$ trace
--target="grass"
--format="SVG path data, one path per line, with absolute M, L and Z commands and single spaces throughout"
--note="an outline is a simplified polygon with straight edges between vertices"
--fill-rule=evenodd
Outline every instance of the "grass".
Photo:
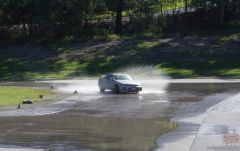
M 158 69 L 165 72 L 165 74 L 173 78 L 198 77 L 240 77 L 240 62 L 237 51 L 239 47 L 238 33 L 232 33 L 216 35 L 214 39 L 212 35 L 209 41 L 210 45 L 204 44 L 199 46 L 199 42 L 203 39 L 207 39 L 205 34 L 201 39 L 201 35 L 197 40 L 189 39 L 184 40 L 184 37 L 178 37 L 170 36 L 165 39 L 158 35 L 151 33 L 145 33 L 140 37 L 120 37 L 116 35 L 110 35 L 108 40 L 104 42 L 93 42 L 88 45 L 87 44 L 61 45 L 55 45 L 49 49 L 48 53 L 57 52 L 56 54 L 42 57 L 35 59 L 33 53 L 25 53 L 23 58 L 14 54 L 14 51 L 10 54 L 6 53 L 0 53 L 0 80 L 18 80 L 41 79 L 56 79 L 81 77 L 94 77 L 104 73 L 111 72 L 131 66 L 145 66 L 147 65 L 154 66 Z M 221 50 L 223 53 L 218 54 Z M 231 50 L 231 53 L 226 52 Z M 96 47 L 99 43 L 101 45 Z
M 222 57 L 220 58 L 207 58 L 200 60 L 190 60 L 186 61 L 186 60 L 179 59 L 164 61 L 160 64 L 162 70 L 168 75 L 172 77 L 184 77 L 182 78 L 189 77 L 213 77 L 211 76 L 218 77 L 239 77 L 240 75 L 240 68 L 239 64 L 240 62 L 238 58 L 236 57 L 228 57 L 226 58 Z
M 45 68 L 40 64 L 29 65 L 26 63 L 21 63 L 23 64 L 16 67 L 10 67 L 4 74 L 0 75 L 0 79 L 5 80 L 17 80 L 40 79 L 57 79 L 79 77 L 93 76 L 97 76 L 103 73 L 111 72 L 121 68 L 124 68 L 130 65 L 136 65 L 140 66 L 153 65 L 157 67 L 160 70 L 164 71 L 166 75 L 170 76 L 174 78 L 191 77 L 197 77 L 202 76 L 207 77 L 212 76 L 221 77 L 225 77 L 240 76 L 240 61 L 238 57 L 230 57 L 226 58 L 222 57 L 218 58 L 207 58 L 200 60 L 196 59 L 187 60 L 183 58 L 159 59 L 157 55 L 146 55 L 152 52 L 151 45 L 146 45 L 140 47 L 141 48 L 131 46 L 128 50 L 126 54 L 122 54 L 122 56 L 116 55 L 110 55 L 100 59 L 97 59 L 93 56 L 86 56 L 86 58 L 82 58 L 83 62 L 81 64 L 81 61 L 63 60 L 58 61 L 51 65 L 46 62 L 45 71 L 38 71 Z M 48 66 L 55 66 L 55 69 L 51 67 Z
M 19 104 L 24 100 L 28 99 L 36 101 L 40 101 L 39 96 L 40 95 L 46 95 L 50 93 L 48 90 L 33 89 L 31 88 L 22 87 L 4 86 L 0 86 L 0 106 L 10 106 Z
M 115 34 L 103 34 L 99 35 L 95 35 L 93 38 L 94 41 L 114 41 L 121 40 L 121 37 Z
M 222 44 L 227 44 L 232 42 L 236 42 L 240 41 L 240 33 L 233 33 L 235 34 L 230 34 L 222 36 L 219 40 L 219 43 Z
M 154 47 L 160 44 L 157 42 L 142 42 L 138 44 L 137 43 L 137 47 L 140 49 L 149 49 Z

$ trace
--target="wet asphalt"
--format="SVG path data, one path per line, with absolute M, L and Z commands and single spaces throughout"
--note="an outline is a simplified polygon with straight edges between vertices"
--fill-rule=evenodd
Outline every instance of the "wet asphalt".
M 75 89 L 79 92 L 68 98 L 48 105 L 44 107 L 39 107 L 22 110 L 0 110 L 0 148 L 18 147 L 22 147 L 40 149 L 52 151 L 131 151 L 145 151 L 157 149 L 156 141 L 161 135 L 176 129 L 178 125 L 170 121 L 179 113 L 184 111 L 193 112 L 195 111 L 188 108 L 197 103 L 199 104 L 209 96 L 216 95 L 222 95 L 226 98 L 238 92 L 240 87 L 240 83 L 176 83 L 162 84 L 156 81 L 148 81 L 144 83 L 146 90 L 139 94 L 114 94 L 110 91 L 103 93 L 99 93 L 94 80 L 84 81 L 78 83 L 74 82 L 30 82 L 29 87 L 34 83 L 34 86 L 46 87 L 53 86 L 61 91 L 67 91 L 71 94 Z M 216 97 L 211 100 L 203 107 L 203 105 L 197 106 L 198 110 L 204 110 L 220 102 L 222 100 Z M 0 85 L 27 85 L 23 83 L 3 83 Z

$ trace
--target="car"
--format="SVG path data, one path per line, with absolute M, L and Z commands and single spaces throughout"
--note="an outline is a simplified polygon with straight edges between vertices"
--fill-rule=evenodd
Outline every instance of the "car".
M 102 93 L 106 90 L 111 90 L 116 93 L 139 93 L 139 91 L 142 91 L 142 85 L 138 82 L 134 80 L 127 74 L 109 73 L 110 74 L 102 75 L 101 75 L 98 81 L 98 85 L 101 93 L 102 91 Z

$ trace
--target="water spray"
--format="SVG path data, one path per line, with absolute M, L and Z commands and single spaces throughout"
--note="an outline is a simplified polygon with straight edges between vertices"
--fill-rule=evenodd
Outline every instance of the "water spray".
M 118 70 L 117 71 L 117 72 L 122 73 L 126 73 L 130 75 L 136 80 L 143 84 L 143 91 L 140 93 L 161 93 L 165 92 L 170 80 L 170 78 L 165 75 L 163 71 L 158 68 L 154 66 L 132 66 Z

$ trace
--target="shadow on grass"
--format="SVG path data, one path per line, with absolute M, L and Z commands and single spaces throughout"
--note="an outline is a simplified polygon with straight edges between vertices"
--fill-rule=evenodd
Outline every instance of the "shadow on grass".
M 238 56 L 240 55 L 239 46 L 234 44 L 235 45 L 219 44 L 215 43 L 217 37 L 177 37 L 177 38 L 162 40 L 155 39 L 146 41 L 141 40 L 139 41 L 123 41 L 119 44 L 115 46 L 105 49 L 99 53 L 95 54 L 94 58 L 98 58 L 99 55 L 103 57 L 99 59 L 96 59 L 89 63 L 85 70 L 89 73 L 93 75 L 110 72 L 114 71 L 120 68 L 128 67 L 130 65 L 138 65 L 142 66 L 149 65 L 154 65 L 164 70 L 166 74 L 170 76 L 175 78 L 182 77 L 189 77 L 212 76 L 221 77 L 236 76 L 240 76 L 240 61 Z
M 165 41 L 133 41 L 130 43 L 123 40 L 119 45 L 111 47 L 94 54 L 94 60 L 88 63 L 85 69 L 86 72 L 91 75 L 97 75 L 118 70 L 120 68 L 124 68 L 130 65 L 146 66 L 147 65 L 156 65 L 160 69 L 164 70 L 166 74 L 174 78 L 187 77 L 212 76 L 221 77 L 236 76 L 240 76 L 240 61 L 238 57 L 240 53 L 237 51 L 233 53 L 229 49 L 229 52 L 224 51 L 226 46 L 221 45 L 213 47 L 211 39 L 207 38 L 201 39 L 192 37 L 192 39 L 187 38 L 183 39 L 172 39 Z M 76 72 L 74 75 L 78 76 L 82 75 Z
M 240 76 L 240 51 L 239 53 L 240 48 L 239 44 L 235 42 L 229 44 L 216 42 L 219 37 L 206 37 L 193 36 L 189 37 L 178 37 L 161 39 L 133 40 L 127 40 L 119 41 L 116 43 L 97 43 L 90 49 L 91 46 L 84 45 L 79 47 L 66 47 L 66 51 L 61 45 L 61 49 L 55 48 L 57 53 L 50 54 L 52 50 L 48 52 L 36 51 L 30 51 L 27 58 L 24 52 L 11 55 L 1 52 L 0 55 L 0 80 L 24 80 L 40 78 L 68 78 L 84 76 L 96 76 L 105 73 L 111 72 L 134 65 L 139 66 L 153 65 L 164 71 L 168 75 L 174 78 L 187 77 L 212 76 L 221 77 Z M 35 56 L 42 56 L 40 58 Z
M 6 58 L 0 58 L 0 70 L 1 76 L 0 74 L 0 79 L 5 80 L 25 80 L 34 78 L 39 76 L 40 75 L 49 74 L 47 73 L 57 72 L 61 70 L 63 65 L 55 62 L 57 61 L 55 60 L 40 60 L 36 61 L 32 60 L 24 60 L 17 58 L 10 58 L 4 59 Z

